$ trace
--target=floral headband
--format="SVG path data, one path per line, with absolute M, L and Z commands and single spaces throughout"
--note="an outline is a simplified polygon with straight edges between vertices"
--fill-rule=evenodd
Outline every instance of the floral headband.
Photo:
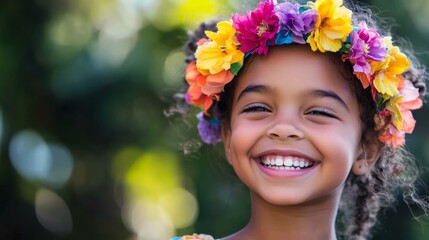
M 402 146 L 405 142 L 405 134 L 413 131 L 415 124 L 411 111 L 420 108 L 422 104 L 418 91 L 409 80 L 404 78 L 403 73 L 411 66 L 407 58 L 398 47 L 393 45 L 390 36 L 382 36 L 374 29 L 369 29 L 365 22 L 360 22 L 356 28 L 351 25 L 351 11 L 342 5 L 342 0 L 318 0 L 302 5 L 285 2 L 277 4 L 274 0 L 267 0 L 259 3 L 256 9 L 245 14 L 236 14 L 232 16 L 232 21 L 221 21 L 217 23 L 217 32 L 205 31 L 207 38 L 200 39 L 195 54 L 196 61 L 191 62 L 187 65 L 185 78 L 189 86 L 186 96 L 187 103 L 203 109 L 197 116 L 199 120 L 198 129 L 203 142 L 210 144 L 215 144 L 221 141 L 221 129 L 218 111 L 216 105 L 224 88 L 238 73 L 243 65 L 244 59 L 250 55 L 267 55 L 270 46 L 289 44 L 310 44 L 313 51 L 342 53 L 342 60 L 350 62 L 353 66 L 354 75 L 359 79 L 365 89 L 370 87 L 378 112 L 375 117 L 376 126 L 381 132 L 379 138 L 381 142 L 394 147 Z

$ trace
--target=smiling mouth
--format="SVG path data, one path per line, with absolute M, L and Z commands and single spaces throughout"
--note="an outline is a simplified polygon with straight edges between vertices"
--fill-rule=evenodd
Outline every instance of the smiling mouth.
M 260 158 L 260 164 L 264 166 L 272 169 L 281 170 L 297 170 L 304 169 L 312 167 L 315 163 L 316 162 L 310 161 L 310 160 L 297 157 L 287 156 L 264 156 Z

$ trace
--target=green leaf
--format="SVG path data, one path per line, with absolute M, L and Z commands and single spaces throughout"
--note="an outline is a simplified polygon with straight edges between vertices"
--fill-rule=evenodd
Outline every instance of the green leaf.
M 237 75 L 241 68 L 242 68 L 242 64 L 238 62 L 234 63 L 233 63 L 230 68 L 230 71 L 235 75 Z

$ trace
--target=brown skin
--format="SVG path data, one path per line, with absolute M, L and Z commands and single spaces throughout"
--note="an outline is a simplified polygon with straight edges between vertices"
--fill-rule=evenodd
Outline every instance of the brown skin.
M 237 233 L 223 239 L 227 240 L 255 239 L 322 239 L 336 239 L 335 234 L 335 227 L 333 223 L 330 219 L 335 219 L 336 212 L 329 210 L 336 208 L 337 204 L 330 199 L 326 198 L 322 205 L 320 202 L 316 206 L 311 204 L 299 206 L 280 206 L 267 203 L 256 194 L 252 193 L 252 216 L 247 226 Z
M 312 52 L 308 46 L 290 45 L 270 49 L 268 57 L 257 57 L 239 78 L 235 89 L 230 120 L 223 122 L 223 139 L 227 158 L 239 177 L 249 188 L 251 192 L 252 212 L 250 221 L 242 230 L 223 239 L 230 240 L 259 239 L 336 239 L 335 228 L 335 220 L 339 202 L 346 178 L 350 172 L 359 175 L 367 173 L 378 157 L 378 147 L 364 146 L 360 143 L 362 127 L 357 100 L 340 72 L 340 67 L 326 54 Z M 300 176 L 268 176 L 261 170 L 260 161 L 266 155 L 287 157 L 303 153 L 302 159 L 311 160 L 314 164 L 311 171 Z M 342 100 L 308 93 L 315 89 L 333 92 Z M 263 90 L 249 91 L 242 95 L 244 89 L 256 85 L 263 86 Z

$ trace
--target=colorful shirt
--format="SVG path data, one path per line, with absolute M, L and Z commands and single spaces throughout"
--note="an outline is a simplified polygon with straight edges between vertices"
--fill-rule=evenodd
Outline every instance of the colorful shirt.
M 192 235 L 187 235 L 180 237 L 174 237 L 169 240 L 215 240 L 212 236 L 204 234 L 194 234 Z

